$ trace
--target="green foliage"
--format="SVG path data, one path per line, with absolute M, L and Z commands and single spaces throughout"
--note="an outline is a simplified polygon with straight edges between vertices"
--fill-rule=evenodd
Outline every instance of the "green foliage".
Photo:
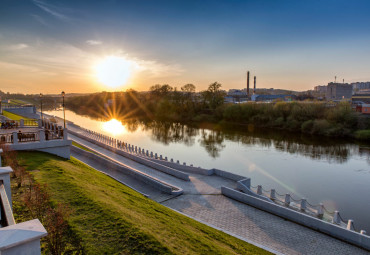
M 23 152 L 19 154 L 22 159 L 23 165 L 30 170 L 37 169 L 31 172 L 38 183 L 47 183 L 52 201 L 66 203 L 71 209 L 68 224 L 75 236 L 79 238 L 84 251 L 88 254 L 216 254 L 268 254 L 268 252 L 179 214 L 147 198 L 103 174 L 91 168 L 75 159 L 65 160 L 55 156 L 39 152 Z
M 305 121 L 303 124 L 302 122 L 301 129 L 303 133 L 311 133 L 312 127 L 313 129 L 314 121 L 313 120 L 309 120 Z
M 366 130 L 359 130 L 355 132 L 355 136 L 357 139 L 364 140 L 370 140 L 370 129 Z
M 228 122 L 236 124 L 251 124 L 262 127 L 283 129 L 305 133 L 332 136 L 352 136 L 357 129 L 370 129 L 370 120 L 353 111 L 349 103 L 343 102 L 338 104 L 332 103 L 306 101 L 302 102 L 257 103 L 251 102 L 240 104 L 224 104 L 225 93 L 221 90 L 222 84 L 215 82 L 209 85 L 208 89 L 199 93 L 195 93 L 195 85 L 187 84 L 181 87 L 181 92 L 166 84 L 152 86 L 149 93 L 140 93 L 130 90 L 123 92 L 93 94 L 86 97 L 77 97 L 68 99 L 67 107 L 80 113 L 87 113 L 92 116 L 108 118 L 112 117 L 129 119 L 138 118 L 156 120 L 182 122 Z M 114 99 L 114 104 L 106 107 L 108 99 Z

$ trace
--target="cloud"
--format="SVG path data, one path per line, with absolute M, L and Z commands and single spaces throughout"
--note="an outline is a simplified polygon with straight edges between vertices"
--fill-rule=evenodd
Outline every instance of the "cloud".
M 20 50 L 30 47 L 26 44 L 22 43 L 18 44 L 15 44 L 10 46 L 9 49 L 12 50 Z
M 87 40 L 86 43 L 93 46 L 96 45 L 101 45 L 103 42 L 95 40 Z
M 44 2 L 39 0 L 33 0 L 33 3 L 40 8 L 49 14 L 53 16 L 58 19 L 62 20 L 63 21 L 69 21 L 70 19 L 69 17 L 61 13 L 58 7 L 55 6 Z
M 178 64 L 167 64 L 156 62 L 158 61 L 151 60 L 133 59 L 133 61 L 137 64 L 136 69 L 137 67 L 138 71 L 144 72 L 148 72 L 150 78 L 157 78 L 170 77 L 179 76 L 186 71 Z
M 30 15 L 38 22 L 43 25 L 47 27 L 49 27 L 49 25 L 41 16 L 33 14 Z

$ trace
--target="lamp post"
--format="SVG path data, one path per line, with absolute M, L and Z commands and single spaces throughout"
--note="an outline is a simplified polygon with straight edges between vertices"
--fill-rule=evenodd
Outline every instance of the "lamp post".
M 41 92 L 40 94 L 40 98 L 41 112 L 41 121 L 43 121 L 43 117 L 42 106 L 42 98 L 43 96 Z
M 63 100 L 63 105 L 62 103 L 63 108 L 64 122 L 64 130 L 66 128 L 65 115 L 65 105 L 64 101 L 65 93 L 63 90 L 61 93 Z

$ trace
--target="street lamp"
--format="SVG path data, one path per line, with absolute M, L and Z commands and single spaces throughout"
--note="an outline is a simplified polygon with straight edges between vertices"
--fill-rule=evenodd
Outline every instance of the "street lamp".
M 42 93 L 40 93 L 40 97 L 41 111 L 41 121 L 43 121 L 43 117 L 42 106 L 42 97 L 43 97 Z
M 66 128 L 65 115 L 65 105 L 64 101 L 65 93 L 66 92 L 62 91 L 61 94 L 63 98 L 63 105 L 62 103 L 63 108 L 64 122 L 64 130 Z

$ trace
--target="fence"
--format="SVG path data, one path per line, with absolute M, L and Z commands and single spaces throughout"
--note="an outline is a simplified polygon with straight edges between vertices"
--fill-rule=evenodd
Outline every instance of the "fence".
M 22 119 L 18 120 L 10 120 L 2 121 L 1 124 L 1 129 L 16 129 L 20 127 L 38 127 L 39 123 L 38 124 L 38 120 L 34 119 L 27 119 L 25 120 Z
M 272 202 L 276 204 L 308 215 L 337 225 L 360 233 L 362 234 L 366 234 L 366 231 L 356 228 L 353 219 L 344 219 L 341 215 L 339 211 L 331 211 L 326 208 L 323 203 L 316 204 L 312 204 L 308 202 L 306 198 L 294 198 L 290 193 L 284 194 L 280 194 L 274 189 L 267 190 L 263 189 L 262 185 L 252 186 L 249 178 L 238 182 L 238 189 L 243 191 L 244 193 Z

